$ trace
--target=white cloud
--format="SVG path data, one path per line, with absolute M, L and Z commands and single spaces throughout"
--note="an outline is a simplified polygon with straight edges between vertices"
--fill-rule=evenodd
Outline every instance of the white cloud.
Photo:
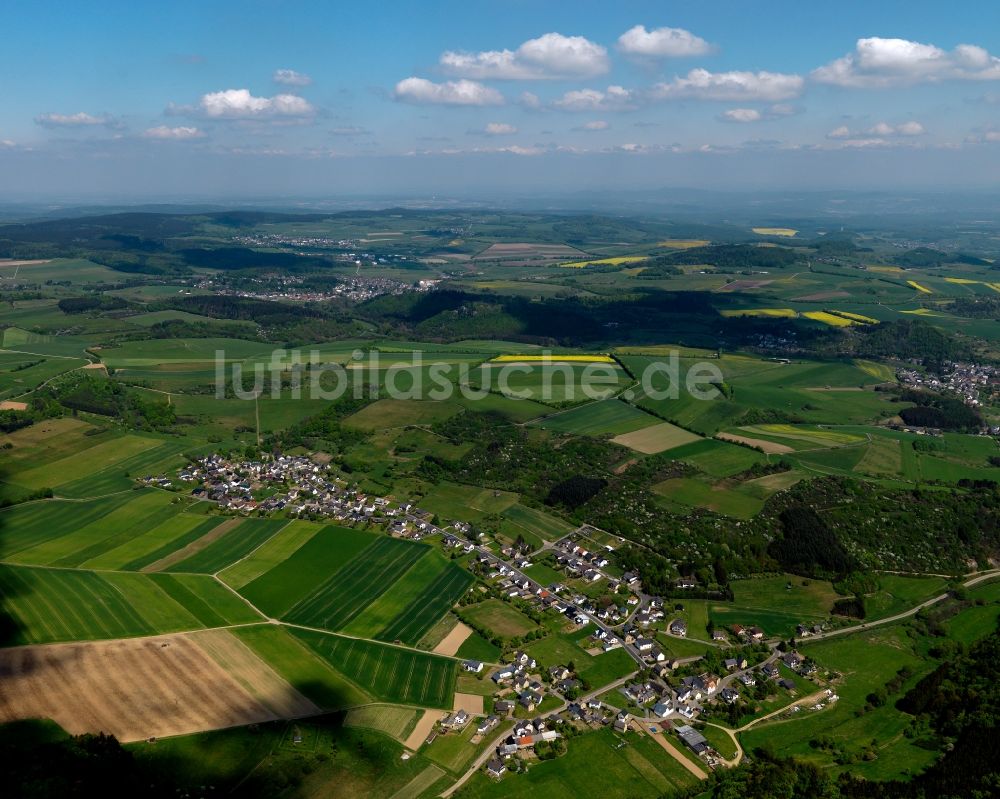
M 504 103 L 504 98 L 499 92 L 478 82 L 464 79 L 439 83 L 416 77 L 411 77 L 398 82 L 394 90 L 394 97 L 399 101 L 417 104 L 432 104 L 476 106 L 499 105 Z
M 899 135 L 904 136 L 918 136 L 922 135 L 926 132 L 925 129 L 921 123 L 914 121 L 908 121 L 896 126 L 895 132 Z
M 143 132 L 142 136 L 149 139 L 168 140 L 190 140 L 204 137 L 204 133 L 196 127 L 186 126 L 181 126 L 171 127 L 164 125 L 150 128 Z
M 591 89 L 574 90 L 566 92 L 563 96 L 552 103 L 555 108 L 566 111 L 591 111 L 614 110 L 627 110 L 635 107 L 635 93 L 620 86 L 609 86 L 606 91 Z
M 518 101 L 520 105 L 529 110 L 538 110 L 541 106 L 541 100 L 537 95 L 531 92 L 525 91 L 520 96 Z
M 494 136 L 511 135 L 517 133 L 518 129 L 513 125 L 507 123 L 489 122 L 486 126 L 483 132 L 487 135 Z
M 813 71 L 810 76 L 817 82 L 853 88 L 878 88 L 946 80 L 1000 80 L 1000 60 L 980 46 L 961 44 L 949 52 L 936 46 L 897 38 L 870 37 L 857 40 L 855 50 Z
M 760 110 L 749 108 L 736 108 L 725 111 L 720 117 L 723 121 L 739 123 L 748 123 L 757 122 L 763 119 L 763 115 Z
M 473 53 L 467 52 L 447 51 L 441 55 L 439 63 L 447 73 L 463 77 L 484 80 L 530 80 L 592 77 L 606 73 L 610 66 L 606 48 L 580 36 L 565 36 L 554 31 L 524 42 L 515 50 L 506 49 Z
M 171 105 L 167 110 L 168 114 L 177 115 L 198 116 L 219 120 L 227 120 L 312 117 L 315 113 L 314 107 L 302 97 L 290 94 L 279 94 L 272 97 L 256 97 L 246 89 L 229 89 L 203 95 L 196 107 Z
M 0 140 L 0 147 L 5 148 L 14 148 L 17 144 L 12 140 L 8 139 Z
M 648 31 L 644 25 L 636 25 L 621 35 L 618 40 L 618 49 L 627 55 L 650 58 L 666 58 L 689 57 L 709 54 L 713 48 L 708 42 L 686 30 L 678 28 L 663 27 Z
M 911 120 L 897 125 L 893 125 L 884 121 L 880 121 L 864 131 L 851 131 L 849 127 L 845 125 L 838 126 L 825 135 L 827 139 L 856 142 L 872 142 L 876 139 L 883 140 L 894 138 L 911 138 L 923 135 L 927 132 L 921 123 Z
M 109 115 L 105 114 L 97 116 L 82 112 L 67 115 L 54 113 L 41 114 L 35 118 L 35 123 L 47 128 L 68 127 L 105 127 L 113 129 L 119 129 L 123 127 L 122 123 Z
M 656 99 L 698 99 L 722 101 L 756 100 L 773 102 L 790 99 L 802 93 L 805 79 L 798 75 L 762 71 L 758 72 L 740 71 L 713 73 L 704 69 L 693 69 L 684 77 L 675 77 L 672 81 L 656 84 L 651 91 L 651 96 Z
M 312 84 L 312 79 L 307 75 L 291 69 L 278 69 L 273 73 L 272 80 L 276 83 L 284 85 L 299 87 L 304 87 Z
M 602 131 L 609 129 L 610 127 L 609 123 L 604 120 L 594 120 L 584 123 L 579 129 L 589 132 Z

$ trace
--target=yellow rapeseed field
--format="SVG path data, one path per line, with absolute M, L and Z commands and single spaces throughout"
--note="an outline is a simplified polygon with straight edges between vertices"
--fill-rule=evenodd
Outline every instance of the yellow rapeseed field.
M 750 309 L 725 310 L 721 312 L 723 316 L 729 317 L 752 316 L 792 318 L 797 317 L 797 312 L 792 309 L 784 308 L 757 308 Z
M 798 230 L 789 228 L 773 227 L 755 227 L 751 229 L 755 234 L 764 235 L 788 237 L 793 237 L 797 235 Z
M 594 265 L 618 265 L 626 263 L 633 263 L 647 260 L 649 256 L 621 256 L 600 259 L 572 262 L 559 265 L 566 268 L 581 268 Z
M 912 280 L 908 280 L 907 283 L 909 285 L 913 288 L 923 293 L 932 294 L 933 292 L 928 288 Z
M 496 356 L 491 362 L 507 363 L 512 362 L 569 362 L 592 363 L 615 363 L 614 359 L 609 356 L 601 354 L 589 355 L 559 355 L 555 354 L 545 355 L 532 354 L 528 355 L 520 355 L 513 354 Z
M 859 322 L 823 311 L 810 311 L 803 313 L 803 316 L 809 319 L 823 323 L 831 326 L 844 327 L 859 324 Z

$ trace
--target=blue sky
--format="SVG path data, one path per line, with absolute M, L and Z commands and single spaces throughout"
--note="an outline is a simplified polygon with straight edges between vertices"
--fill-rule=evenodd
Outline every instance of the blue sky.
M 793 186 L 877 188 L 995 187 L 1000 157 L 1000 4 L 993 2 L 706 2 L 552 2 L 519 0 L 349 3 L 261 0 L 142 3 L 5 1 L 0 70 L 0 189 L 12 197 L 33 195 L 214 196 L 453 192 L 469 195 L 516 187 L 565 191 L 683 186 L 776 189 Z

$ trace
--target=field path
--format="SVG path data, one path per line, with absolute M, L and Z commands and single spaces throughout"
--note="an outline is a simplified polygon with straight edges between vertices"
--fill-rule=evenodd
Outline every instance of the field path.
M 660 722 L 652 723 L 643 723 L 641 722 L 636 725 L 651 738 L 669 754 L 682 765 L 694 776 L 700 780 L 706 780 L 709 776 L 707 772 L 698 766 L 681 752 L 668 740 L 664 734 L 654 734 L 649 730 L 649 726 L 659 726 Z
M 242 517 L 231 517 L 223 520 L 200 538 L 156 561 L 142 568 L 140 572 L 156 572 L 161 571 L 185 559 L 206 548 L 242 522 Z

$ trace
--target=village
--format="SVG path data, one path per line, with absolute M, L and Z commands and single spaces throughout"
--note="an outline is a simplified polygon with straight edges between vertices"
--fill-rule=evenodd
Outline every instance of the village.
M 492 682 L 491 711 L 478 714 L 459 709 L 440 720 L 428 738 L 464 732 L 475 723 L 474 744 L 501 727 L 509 728 L 484 762 L 485 773 L 498 780 L 509 770 L 523 770 L 525 761 L 558 749 L 576 731 L 606 727 L 621 733 L 636 730 L 654 735 L 673 731 L 685 749 L 710 769 L 726 762 L 693 724 L 718 718 L 738 718 L 754 701 L 782 696 L 791 713 L 799 710 L 802 680 L 816 680 L 818 666 L 757 626 L 734 625 L 712 629 L 704 643 L 707 654 L 677 658 L 666 653 L 664 643 L 673 639 L 701 641 L 679 613 L 684 603 L 643 592 L 641 576 L 634 572 L 611 573 L 613 546 L 591 543 L 598 529 L 586 525 L 532 553 L 530 546 L 498 542 L 462 520 L 443 521 L 410 503 L 364 494 L 308 456 L 276 454 L 269 458 L 236 460 L 213 454 L 198 459 L 178 472 L 179 483 L 193 487 L 192 496 L 214 503 L 221 511 L 246 515 L 283 514 L 291 518 L 329 519 L 344 523 L 382 526 L 391 536 L 417 541 L 433 538 L 445 552 L 464 558 L 468 568 L 481 578 L 489 595 L 537 613 L 558 614 L 565 629 L 579 632 L 593 657 L 622 649 L 635 663 L 633 672 L 609 685 L 591 686 L 582 681 L 570 663 L 543 664 L 520 648 L 498 665 L 468 659 L 461 663 L 462 672 Z M 565 581 L 544 585 L 524 573 L 540 557 L 565 575 Z M 824 634 L 824 625 L 805 621 L 796 629 L 796 640 Z M 602 594 L 620 598 L 620 602 L 598 602 L 581 588 L 601 584 Z M 167 490 L 176 483 L 163 475 L 144 477 L 140 482 Z M 679 596 L 698 587 L 693 578 L 680 577 L 673 584 Z M 826 686 L 824 698 L 809 705 L 816 711 L 838 700 L 832 689 Z
M 1000 384 L 1000 374 L 994 365 L 968 362 L 944 362 L 940 375 L 922 372 L 915 369 L 899 369 L 896 375 L 901 384 L 917 388 L 923 388 L 951 394 L 961 399 L 967 406 L 978 407 L 990 403 L 994 398 Z

